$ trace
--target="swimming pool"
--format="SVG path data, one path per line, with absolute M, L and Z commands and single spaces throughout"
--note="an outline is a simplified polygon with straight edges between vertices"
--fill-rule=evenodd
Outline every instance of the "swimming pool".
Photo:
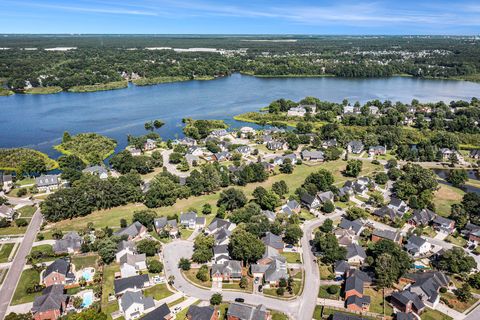
M 92 291 L 88 291 L 83 294 L 83 301 L 81 306 L 84 308 L 88 308 L 93 302 L 93 293 Z
M 82 273 L 82 276 L 87 282 L 92 280 L 93 274 L 91 270 L 89 269 L 84 269 Z

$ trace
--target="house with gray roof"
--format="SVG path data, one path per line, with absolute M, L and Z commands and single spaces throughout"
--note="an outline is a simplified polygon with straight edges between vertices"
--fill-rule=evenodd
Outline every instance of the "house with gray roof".
M 280 252 L 282 252 L 284 248 L 285 245 L 281 237 L 274 234 L 270 232 L 267 232 L 263 238 L 261 239 L 263 243 L 267 246 L 272 247 Z
M 189 146 L 186 153 L 188 155 L 198 156 L 202 156 L 203 154 L 203 149 L 201 147 L 195 146 Z
M 39 191 L 44 192 L 48 192 L 59 189 L 61 184 L 60 175 L 58 174 L 51 174 L 49 175 L 42 175 L 39 177 L 35 178 L 35 185 Z
M 387 151 L 387 150 L 385 146 L 370 146 L 368 152 L 370 156 L 379 155 L 385 155 Z
M 82 170 L 82 173 L 97 176 L 101 179 L 103 180 L 108 178 L 108 171 L 105 167 L 97 165 L 93 165 L 95 166 L 90 166 Z
M 137 291 L 141 290 L 146 287 L 150 286 L 150 279 L 148 274 L 143 274 L 125 278 L 123 278 L 114 280 L 114 291 L 117 296 L 121 295 L 128 290 L 133 291 Z
M 367 256 L 364 249 L 360 245 L 353 243 L 347 246 L 347 254 L 346 258 L 349 264 L 355 264 L 359 265 L 363 264 Z
M 135 242 L 122 240 L 118 243 L 117 247 L 116 260 L 117 263 L 120 263 L 120 259 L 125 255 L 129 253 L 130 254 L 136 254 L 136 246 Z
M 274 151 L 277 150 L 281 150 L 286 149 L 286 144 L 285 142 L 272 140 L 273 141 L 268 141 L 266 145 L 267 149 Z
M 261 212 L 269 221 L 270 222 L 274 222 L 276 218 L 276 214 L 273 212 L 269 210 L 262 210 Z
M 180 219 L 180 224 L 185 227 L 191 229 L 195 229 L 196 225 L 197 213 L 192 211 L 191 212 L 181 213 L 180 216 L 179 221 Z
M 350 141 L 347 145 L 347 151 L 350 153 L 356 154 L 360 154 L 364 149 L 364 146 L 362 142 L 357 140 L 353 140 L 355 141 Z
M 436 308 L 440 300 L 440 296 L 439 292 L 441 287 L 448 287 L 450 281 L 449 277 L 442 272 L 438 271 L 431 271 L 427 272 L 406 274 L 403 278 L 413 282 L 408 289 L 409 291 L 418 295 L 424 304 L 431 308 Z
M 289 275 L 288 274 L 288 270 L 286 260 L 286 258 L 280 255 L 276 255 L 278 256 L 271 257 L 272 262 L 268 266 L 265 271 L 263 277 L 266 283 L 268 283 L 272 286 L 276 286 L 281 279 L 288 279 Z
M 0 172 L 0 192 L 2 189 L 6 192 L 9 192 L 13 186 L 13 179 L 12 175 L 2 174 Z
M 185 159 L 189 165 L 190 166 L 198 165 L 200 162 L 200 158 L 196 155 L 190 154 L 186 154 L 185 157 Z
M 213 248 L 213 254 L 214 252 L 213 258 L 213 262 L 217 264 L 223 264 L 228 261 L 231 260 L 229 253 L 228 247 L 227 243 L 222 245 L 215 245 Z
M 345 304 L 347 309 L 357 311 L 368 311 L 369 309 L 370 303 L 371 301 L 370 296 L 365 295 L 361 297 L 360 297 L 356 295 L 351 295 L 346 299 Z
M 407 251 L 408 252 L 415 257 L 418 257 L 427 254 L 432 248 L 432 246 L 430 242 L 423 238 L 415 235 L 412 235 L 408 240 L 407 245 L 406 243 L 405 247 Z
M 209 136 L 216 137 L 220 138 L 228 135 L 228 131 L 225 129 L 216 129 L 218 130 L 214 130 L 209 134 L 211 135 Z
M 62 238 L 62 239 L 55 240 L 55 242 L 53 246 L 53 249 L 56 254 L 63 253 L 70 253 L 68 254 L 76 253 L 80 252 L 81 246 L 83 242 L 83 240 L 76 231 L 72 231 L 65 234 Z
M 128 240 L 134 240 L 132 241 L 138 240 L 144 237 L 147 233 L 147 228 L 137 221 L 136 221 L 130 225 L 129 226 L 114 233 L 117 236 L 121 237 L 126 236 Z
M 313 196 L 307 193 L 303 193 L 300 198 L 301 201 L 303 205 L 307 207 L 308 209 L 313 210 L 311 209 L 316 209 L 322 205 L 322 203 L 318 197 L 317 196 Z
M 197 141 L 194 139 L 189 137 L 185 137 L 180 139 L 175 140 L 176 143 L 188 146 L 193 146 L 197 144 Z
M 237 320 L 271 320 L 271 315 L 264 305 L 261 304 L 257 306 L 252 306 L 241 303 L 236 302 L 232 303 L 228 306 L 227 317 L 228 319 Z
M 205 231 L 207 234 L 211 234 L 215 233 L 221 229 L 223 229 L 231 231 L 235 229 L 236 225 L 228 220 L 218 218 L 214 218 Z
M 413 211 L 413 216 L 409 219 L 408 223 L 414 226 L 426 226 L 428 225 L 435 219 L 436 215 L 432 210 L 426 209 L 417 209 Z
M 251 148 L 252 147 L 244 145 L 246 146 L 240 146 L 236 148 L 236 151 L 241 154 L 243 155 L 247 155 L 251 153 Z
M 127 278 L 139 274 L 139 272 L 147 270 L 146 257 L 145 253 L 139 254 L 135 254 L 127 253 L 120 258 L 120 273 L 122 278 Z
M 409 313 L 414 312 L 419 315 L 425 310 L 425 305 L 419 296 L 415 293 L 411 292 L 408 290 L 404 290 L 402 291 L 398 291 L 394 292 L 391 296 L 391 302 L 394 307 L 403 312 Z
M 242 276 L 242 262 L 235 260 L 230 260 L 220 264 L 213 264 L 211 269 L 211 273 L 212 281 L 227 281 L 240 280 Z
M 388 230 L 375 229 L 372 234 L 372 241 L 376 242 L 381 240 L 383 239 L 390 240 L 397 243 L 401 245 L 402 243 L 403 238 L 400 232 L 399 232 Z
M 453 233 L 455 229 L 455 221 L 441 216 L 437 215 L 432 222 L 433 225 L 436 230 L 442 232 L 449 234 Z
M 148 313 L 140 319 L 144 320 L 169 320 L 173 318 L 173 317 L 169 308 L 167 304 L 165 303 L 164 303 L 152 311 L 148 312 Z
M 384 219 L 394 222 L 398 219 L 402 219 L 403 215 L 402 213 L 393 209 L 388 206 L 384 206 L 375 210 L 373 213 L 373 215 L 377 216 Z
M 231 157 L 231 153 L 227 151 L 220 151 L 222 152 L 214 153 L 214 158 L 215 156 L 216 161 L 220 162 L 224 161 L 228 161 Z
M 141 291 L 132 291 L 128 290 L 120 297 L 119 302 L 120 309 L 123 315 L 126 320 L 137 319 L 146 313 L 154 309 L 155 305 L 154 301 L 152 297 L 145 297 Z
M 360 235 L 364 229 L 364 225 L 362 221 L 359 219 L 357 219 L 353 221 L 351 221 L 343 217 L 339 225 L 339 228 L 341 228 L 345 230 L 352 230 L 355 234 L 356 235 Z
M 63 315 L 66 310 L 68 302 L 68 295 L 64 293 L 64 285 L 53 285 L 46 288 L 42 291 L 42 295 L 35 297 L 31 311 L 34 315 L 35 319 L 56 319 Z
M 331 191 L 324 191 L 326 192 L 321 192 L 317 193 L 316 197 L 319 199 L 322 204 L 328 201 L 334 202 L 334 193 Z
M 347 261 L 343 260 L 339 260 L 335 262 L 334 267 L 334 271 L 336 276 L 344 276 L 347 270 L 349 270 L 351 266 L 349 265 Z
M 0 205 L 0 218 L 4 218 L 9 221 L 11 221 L 14 219 L 16 212 L 14 209 L 4 204 Z
M 179 234 L 177 222 L 175 219 L 168 220 L 167 217 L 160 217 L 154 219 L 154 225 L 155 229 L 158 234 L 162 234 L 164 232 L 168 234 L 171 238 L 177 238 Z
M 187 319 L 190 320 L 217 320 L 218 316 L 217 317 L 218 309 L 211 306 L 203 306 L 203 307 L 196 305 L 191 305 L 188 310 L 187 315 Z
M 59 258 L 49 265 L 47 267 L 41 275 L 42 283 L 47 287 L 52 285 L 56 285 L 61 284 L 61 285 L 70 284 L 75 282 L 75 275 L 71 272 L 70 267 L 70 262 L 65 259 Z
M 324 152 L 319 150 L 318 151 L 314 150 L 313 151 L 307 150 L 303 150 L 301 153 L 302 159 L 306 161 L 324 161 Z

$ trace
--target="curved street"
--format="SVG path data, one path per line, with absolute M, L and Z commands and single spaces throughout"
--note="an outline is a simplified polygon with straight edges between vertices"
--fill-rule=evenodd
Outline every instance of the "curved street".
M 304 289 L 301 295 L 293 300 L 283 300 L 266 297 L 260 294 L 255 294 L 230 291 L 221 291 L 224 301 L 232 302 L 237 298 L 241 298 L 245 299 L 245 303 L 255 305 L 263 304 L 269 309 L 280 311 L 286 314 L 293 319 L 311 319 L 316 305 L 320 282 L 318 266 L 314 259 L 309 243 L 312 238 L 312 232 L 324 222 L 327 218 L 334 219 L 339 217 L 344 213 L 341 211 L 337 211 L 329 216 L 324 216 L 305 222 L 303 226 L 304 234 L 301 240 L 305 273 Z M 193 241 L 177 240 L 165 245 L 163 251 L 165 270 L 167 278 L 172 275 L 175 276 L 174 287 L 185 295 L 208 301 L 212 294 L 217 290 L 209 290 L 200 288 L 192 284 L 185 279 L 178 268 L 178 261 L 182 258 L 190 258 L 193 252 Z

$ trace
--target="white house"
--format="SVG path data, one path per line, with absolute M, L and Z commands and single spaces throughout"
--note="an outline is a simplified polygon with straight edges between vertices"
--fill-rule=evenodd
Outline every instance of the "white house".
M 152 297 L 145 297 L 141 291 L 126 291 L 123 296 L 119 300 L 120 308 L 126 320 L 139 319 L 143 315 L 154 309 L 155 305 L 154 301 Z
M 415 257 L 418 257 L 426 254 L 431 251 L 432 247 L 431 243 L 429 242 L 425 239 L 421 237 L 414 235 L 412 235 L 408 240 L 407 244 L 405 246 L 406 250 Z

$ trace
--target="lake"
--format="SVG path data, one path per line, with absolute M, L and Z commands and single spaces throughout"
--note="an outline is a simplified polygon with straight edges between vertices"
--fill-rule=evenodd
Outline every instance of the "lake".
M 96 132 L 116 139 L 119 143 L 119 149 L 125 147 L 127 134 L 139 135 L 145 133 L 144 122 L 160 118 L 167 123 L 157 132 L 165 139 L 181 136 L 182 118 L 189 117 L 199 119 L 225 119 L 233 126 L 240 126 L 231 117 L 237 114 L 260 109 L 276 99 L 283 98 L 298 100 L 306 96 L 314 96 L 323 100 L 340 102 L 345 98 L 350 100 L 363 102 L 373 99 L 409 102 L 414 98 L 424 102 L 448 101 L 460 99 L 469 99 L 480 94 L 480 84 L 471 82 L 439 80 L 427 80 L 405 77 L 396 77 L 371 79 L 319 78 L 258 78 L 236 74 L 231 76 L 211 81 L 192 81 L 141 87 L 131 85 L 126 89 L 89 93 L 62 93 L 50 95 L 16 95 L 8 97 L 0 97 L 0 147 L 31 147 L 55 157 L 59 154 L 51 147 L 59 143 L 64 131 L 68 131 L 72 134 L 84 132 Z

